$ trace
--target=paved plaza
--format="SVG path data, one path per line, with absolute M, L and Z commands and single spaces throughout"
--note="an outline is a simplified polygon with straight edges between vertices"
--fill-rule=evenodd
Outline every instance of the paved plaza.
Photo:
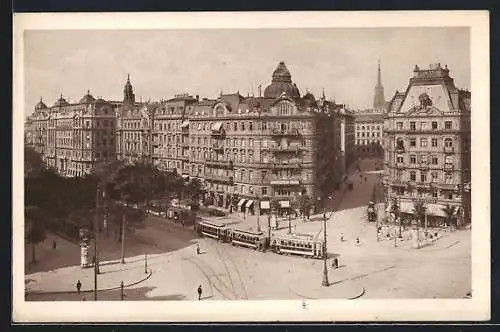
M 98 276 L 98 300 L 120 300 L 121 294 L 119 287 L 121 282 L 125 284 L 124 295 L 126 300 L 197 300 L 197 286 L 202 285 L 203 291 L 202 300 L 316 299 L 325 298 L 359 299 L 370 298 L 463 298 L 471 289 L 471 251 L 470 230 L 442 231 L 440 239 L 425 247 L 416 249 L 405 241 L 398 241 L 395 248 L 394 240 L 377 240 L 375 223 L 366 221 L 366 206 L 371 197 L 373 185 L 381 180 L 371 161 L 363 161 L 360 172 L 353 168 L 349 178 L 354 184 L 353 191 L 340 189 L 331 205 L 337 207 L 327 224 L 328 253 L 339 255 L 340 268 L 333 269 L 332 262 L 328 261 L 329 288 L 321 286 L 324 261 L 257 251 L 232 246 L 209 239 L 196 237 L 192 228 L 183 228 L 156 217 L 149 218 L 144 229 L 138 230 L 128 240 L 126 264 L 120 264 L 118 245 L 109 240 L 108 247 L 104 244 L 101 272 Z M 50 249 L 51 237 L 38 246 L 39 263 L 26 271 L 26 300 L 93 300 L 93 269 L 82 269 L 77 265 L 79 261 L 79 247 L 59 238 L 57 250 Z M 300 218 L 290 220 L 294 232 L 322 235 L 323 220 L 321 213 L 305 221 Z M 249 228 L 257 228 L 257 217 L 234 214 L 227 217 Z M 267 217 L 259 219 L 263 231 L 267 233 Z M 281 232 L 288 232 L 288 219 L 281 221 Z M 82 281 L 82 292 L 78 294 L 75 287 L 77 279 Z M 197 243 L 201 249 L 201 255 L 196 254 Z M 145 253 L 147 253 L 147 270 L 145 270 Z

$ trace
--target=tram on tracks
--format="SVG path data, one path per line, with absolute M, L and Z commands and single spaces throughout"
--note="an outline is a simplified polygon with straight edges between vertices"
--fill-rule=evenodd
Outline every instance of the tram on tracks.
M 228 236 L 233 246 L 239 246 L 251 248 L 256 250 L 263 251 L 265 247 L 267 239 L 267 236 L 264 235 L 263 232 L 256 232 L 248 231 L 237 229 L 232 229 L 228 231 Z
M 199 235 L 209 237 L 215 239 L 219 241 L 226 242 L 227 238 L 228 229 L 226 225 L 222 224 L 211 223 L 206 221 L 200 221 L 196 223 L 196 230 Z
M 288 254 L 297 255 L 309 258 L 314 258 L 319 259 L 324 257 L 324 241 L 314 239 L 313 235 L 307 234 L 272 234 L 270 243 L 272 251 L 279 254 Z
M 270 239 L 264 232 L 256 232 L 230 227 L 229 225 L 221 224 L 205 221 L 197 221 L 195 229 L 200 236 L 204 236 L 212 238 L 218 241 L 230 243 L 234 246 L 239 246 L 261 251 L 269 249 L 273 252 L 278 254 L 295 255 L 310 258 L 320 259 L 324 258 L 324 241 L 317 239 L 312 235 L 308 234 L 284 234 L 272 233 Z

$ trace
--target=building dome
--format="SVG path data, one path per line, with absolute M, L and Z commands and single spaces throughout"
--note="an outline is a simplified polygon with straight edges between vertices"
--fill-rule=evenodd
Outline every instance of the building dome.
M 90 91 L 87 91 L 87 94 L 82 97 L 79 102 L 81 104 L 87 104 L 91 103 L 95 101 L 95 99 L 90 93 Z
M 317 105 L 316 99 L 315 98 L 313 94 L 309 92 L 307 92 L 303 97 L 304 102 L 306 106 L 311 107 L 316 107 Z
M 47 107 L 45 103 L 44 104 L 41 97 L 40 100 L 35 106 L 35 110 L 40 110 L 47 109 Z
M 282 60 L 274 71 L 272 77 L 272 82 L 264 91 L 264 98 L 279 98 L 283 92 L 288 96 L 294 98 L 300 98 L 300 93 L 296 85 L 292 83 L 291 75 L 284 62 Z
M 62 93 L 60 97 L 54 104 L 55 107 L 60 106 L 66 106 L 70 104 L 63 98 Z

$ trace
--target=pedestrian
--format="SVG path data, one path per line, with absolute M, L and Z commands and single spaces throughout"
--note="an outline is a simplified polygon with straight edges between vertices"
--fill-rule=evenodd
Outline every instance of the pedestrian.
M 196 250 L 198 256 L 200 253 L 200 248 L 199 244 L 197 244 L 197 247 Z
M 198 294 L 198 300 L 201 300 L 202 291 L 202 287 L 200 284 L 197 290 Z
M 357 237 L 356 240 L 356 244 L 359 245 L 360 243 L 359 237 Z
M 56 246 L 56 242 L 57 241 L 53 240 L 52 245 L 52 249 L 55 250 L 57 245 Z
M 80 295 L 81 287 L 82 285 L 80 280 L 78 280 L 76 286 L 78 295 L 79 293 Z
M 344 239 L 344 236 L 342 232 L 341 234 L 340 241 L 342 242 L 346 241 Z

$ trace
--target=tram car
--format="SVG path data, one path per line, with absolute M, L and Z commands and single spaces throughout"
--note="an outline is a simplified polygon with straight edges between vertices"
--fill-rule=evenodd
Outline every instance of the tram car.
M 196 230 L 199 235 L 209 237 L 217 240 L 218 241 L 226 242 L 228 239 L 228 229 L 226 225 L 220 224 L 211 223 L 206 221 L 198 221 L 196 224 Z
M 368 221 L 372 222 L 376 221 L 377 217 L 377 214 L 375 208 L 375 203 L 372 201 L 370 201 L 368 205 L 367 211 L 367 215 Z
M 227 233 L 230 241 L 233 246 L 239 246 L 251 248 L 256 250 L 263 251 L 267 243 L 267 236 L 265 236 L 263 232 L 256 232 L 248 231 L 237 229 L 230 229 Z
M 315 239 L 312 235 L 308 234 L 272 234 L 270 244 L 272 251 L 278 254 L 287 254 L 303 256 L 303 257 L 320 259 L 324 257 L 324 241 Z

